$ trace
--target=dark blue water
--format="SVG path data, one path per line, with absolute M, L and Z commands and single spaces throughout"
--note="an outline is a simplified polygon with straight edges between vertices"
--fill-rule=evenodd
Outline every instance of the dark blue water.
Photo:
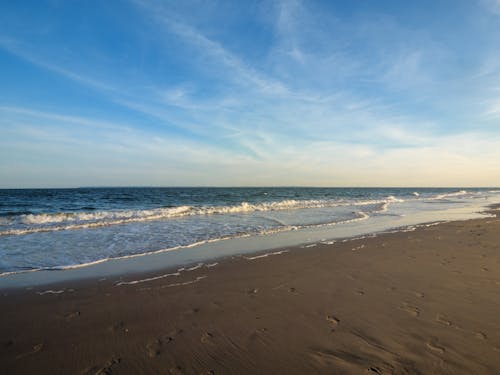
M 489 189 L 433 188 L 263 188 L 105 188 L 0 190 L 0 273 L 32 269 L 74 266 L 109 258 L 139 254 L 227 238 L 292 230 L 319 225 L 340 225 L 345 222 L 362 221 L 374 216 L 400 214 L 405 206 L 426 210 L 431 210 L 444 205 L 458 205 L 468 200 L 479 199 L 498 193 Z
M 261 188 L 89 188 L 67 189 L 0 189 L 0 216 L 7 216 L 29 214 L 70 212 L 84 212 L 118 210 L 140 210 L 158 208 L 167 208 L 181 206 L 226 206 L 237 205 L 243 202 L 255 204 L 288 200 L 373 199 L 383 199 L 389 196 L 404 198 L 414 197 L 413 192 L 418 191 L 423 196 L 430 196 L 455 192 L 462 190 L 457 188 L 447 189 L 383 188 L 265 188 Z

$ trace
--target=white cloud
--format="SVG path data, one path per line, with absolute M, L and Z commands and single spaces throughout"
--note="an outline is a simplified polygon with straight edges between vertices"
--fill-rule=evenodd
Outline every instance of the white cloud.
M 251 68 L 235 55 L 227 50 L 219 43 L 210 39 L 198 31 L 193 27 L 174 20 L 161 12 L 161 9 L 153 8 L 152 12 L 162 23 L 169 31 L 174 33 L 188 43 L 196 47 L 199 53 L 215 60 L 217 66 L 221 64 L 232 71 L 229 77 L 244 85 L 248 84 L 252 85 L 263 93 L 280 95 L 288 92 L 288 90 L 282 82 L 265 76 Z
M 429 83 L 429 80 L 422 68 L 421 69 L 422 51 L 410 51 L 400 55 L 384 74 L 383 79 L 390 87 L 400 87 L 407 88 L 418 84 Z
M 198 81 L 189 77 L 171 84 L 155 83 L 141 89 L 125 85 L 127 79 L 105 82 L 72 69 L 72 64 L 61 66 L 49 56 L 38 56 L 27 44 L 5 39 L 0 39 L 0 47 L 27 61 L 104 94 L 106 100 L 147 116 L 154 125 L 154 131 L 141 131 L 141 120 L 127 124 L 13 106 L 0 107 L 4 139 L 3 160 L 21 167 L 18 172 L 32 170 L 29 159 L 39 156 L 50 159 L 54 174 L 67 163 L 77 165 L 86 176 L 104 179 L 111 185 L 123 182 L 128 173 L 130 179 L 124 184 L 137 184 L 138 178 L 146 184 L 249 185 L 427 185 L 500 184 L 496 160 L 500 160 L 498 135 L 481 131 L 482 121 L 500 118 L 500 101 L 488 100 L 484 112 L 470 113 L 479 120 L 470 124 L 476 131 L 459 130 L 459 125 L 440 122 L 439 117 L 431 121 L 434 107 L 440 100 L 440 92 L 433 94 L 420 112 L 399 103 L 400 96 L 383 95 L 387 88 L 406 88 L 407 100 L 412 101 L 420 92 L 419 87 L 430 82 L 433 74 L 427 63 L 432 60 L 435 45 L 426 49 L 422 43 L 414 48 L 386 48 L 377 61 L 350 52 L 337 37 L 339 29 L 331 31 L 309 24 L 311 15 L 300 1 L 280 2 L 273 20 L 278 39 L 268 52 L 268 61 L 259 65 L 251 64 L 212 35 L 163 10 L 157 3 L 141 0 L 140 5 L 148 17 L 157 20 L 158 40 L 173 38 L 190 52 L 176 51 L 178 59 L 185 59 L 202 78 Z M 307 41 L 327 40 L 325 49 L 315 53 L 308 48 Z M 491 79 L 497 66 L 485 64 L 482 75 Z M 204 77 L 221 85 L 206 94 Z M 468 98 L 469 91 L 455 90 L 465 102 Z M 160 48 L 158 55 L 168 59 L 169 50 Z M 387 29 L 396 34 L 398 25 L 391 24 Z M 446 106 L 456 112 L 459 108 L 447 102 Z M 369 49 L 379 46 L 370 39 Z M 151 75 L 152 82 L 163 82 Z
M 45 164 L 47 176 L 38 176 L 38 186 L 50 184 L 62 186 L 87 185 L 90 180 L 102 185 L 138 185 L 140 180 L 145 185 L 321 185 L 325 186 L 360 185 L 442 185 L 499 185 L 500 135 L 475 132 L 452 136 L 419 135 L 400 128 L 383 127 L 372 130 L 371 137 L 387 137 L 404 141 L 411 140 L 412 145 L 393 148 L 378 148 L 369 140 L 361 142 L 322 140 L 314 141 L 291 139 L 265 131 L 240 133 L 241 143 L 252 149 L 257 157 L 223 149 L 187 139 L 131 130 L 127 132 L 121 131 L 121 125 L 95 119 L 69 117 L 59 114 L 16 109 L 14 115 L 19 115 L 15 127 L 7 127 L 7 111 L 2 108 L 2 129 L 0 179 L 5 183 L 19 180 L 23 175 L 32 173 L 39 163 Z M 68 120 L 79 126 L 76 130 L 67 127 Z

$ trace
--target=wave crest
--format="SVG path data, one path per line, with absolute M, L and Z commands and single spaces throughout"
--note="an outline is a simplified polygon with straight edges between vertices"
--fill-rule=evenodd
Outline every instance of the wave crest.
M 216 215 L 272 211 L 323 208 L 345 206 L 381 205 L 379 211 L 386 211 L 388 203 L 403 202 L 403 200 L 390 196 L 385 199 L 379 200 L 368 200 L 355 202 L 326 200 L 288 200 L 268 202 L 253 204 L 244 201 L 237 205 L 225 206 L 184 206 L 143 210 L 104 211 L 27 214 L 9 218 L 9 224 L 19 226 L 0 231 L 0 236 L 9 235 L 20 235 L 33 233 L 77 229 L 91 228 L 140 222 L 169 219 L 190 216 Z

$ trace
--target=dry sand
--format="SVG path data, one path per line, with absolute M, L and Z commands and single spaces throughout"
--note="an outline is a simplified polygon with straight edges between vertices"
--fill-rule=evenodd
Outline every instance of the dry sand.
M 92 280 L 40 289 L 5 292 L 0 298 L 0 370 L 2 374 L 313 374 L 500 374 L 500 218 L 487 218 L 419 228 L 415 231 L 381 235 L 377 237 L 293 249 L 277 254 L 251 259 L 242 256 L 224 260 L 211 267 L 205 266 L 141 283 L 116 285 L 116 280 Z M 161 274 L 150 275 L 128 275 L 123 277 L 124 282 Z

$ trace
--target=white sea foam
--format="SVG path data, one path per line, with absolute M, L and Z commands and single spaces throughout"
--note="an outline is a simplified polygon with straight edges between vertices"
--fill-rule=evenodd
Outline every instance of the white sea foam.
M 208 277 L 207 275 L 202 275 L 204 276 L 199 276 L 192 280 L 191 280 L 184 282 L 174 283 L 158 286 L 160 287 L 156 287 L 157 288 L 162 288 L 160 289 L 174 287 L 179 286 L 183 286 L 193 284 L 198 282 Z M 138 289 L 141 291 L 151 290 L 155 288 L 155 287 L 143 287 L 143 288 Z
M 184 268 L 186 267 L 179 268 L 176 272 L 164 274 L 157 276 L 142 279 L 127 281 L 121 281 L 116 283 L 115 286 L 130 285 L 140 284 L 142 283 L 149 282 L 169 277 L 174 277 L 180 276 L 182 272 L 186 272 L 193 271 L 199 269 L 203 267 L 208 268 L 212 268 L 219 264 L 215 262 L 209 264 L 199 263 L 196 265 L 189 268 Z M 186 285 L 184 284 L 174 284 L 177 285 Z
M 35 292 L 40 295 L 51 294 L 60 294 L 65 292 L 65 290 L 63 289 L 61 290 L 48 290 L 41 292 Z
M 350 219 L 341 221 L 337 221 L 329 223 L 316 224 L 299 226 L 288 226 L 263 230 L 256 233 L 245 233 L 234 235 L 230 235 L 212 239 L 200 241 L 185 245 L 182 245 L 145 252 L 113 257 L 108 257 L 88 262 L 77 264 L 64 265 L 53 267 L 42 267 L 28 270 L 12 271 L 8 271 L 0 274 L 0 277 L 21 273 L 40 271 L 63 271 L 95 265 L 113 260 L 116 261 L 156 254 L 185 249 L 194 247 L 210 243 L 215 243 L 221 241 L 232 239 L 249 237 L 253 235 L 262 236 L 271 235 L 294 230 L 310 227 L 322 227 L 339 225 L 366 220 L 371 216 L 363 212 L 356 213 L 357 217 Z M 199 268 L 199 265 L 193 267 L 193 269 Z M 180 269 L 179 272 L 185 269 Z
M 186 271 L 193 271 L 201 268 L 204 264 L 205 263 L 198 263 L 198 264 L 192 267 L 186 269 Z
M 115 284 L 116 286 L 129 285 L 133 285 L 157 280 L 173 276 L 179 276 L 181 272 L 176 272 L 174 273 L 170 273 L 148 278 L 130 281 L 122 281 Z
M 161 286 L 161 288 L 165 288 L 179 286 L 183 286 L 193 284 L 198 282 L 203 279 L 207 278 L 207 275 L 202 275 L 204 276 L 199 276 L 197 277 L 193 280 L 185 281 L 187 282 L 174 283 Z
M 194 243 L 186 245 L 171 247 L 148 252 L 127 255 L 114 257 L 110 258 L 108 257 L 93 261 L 77 264 L 65 265 L 54 267 L 42 267 L 33 269 L 16 271 L 11 271 L 0 273 L 0 277 L 8 276 L 10 275 L 30 272 L 45 271 L 62 271 L 86 267 L 91 266 L 110 261 L 115 260 L 115 261 L 157 254 L 189 248 L 212 242 L 216 242 L 224 240 L 229 238 L 217 238 L 217 239 L 201 241 Z M 177 271 L 180 272 L 184 270 L 184 268 L 182 268 Z M 243 235 L 240 237 L 244 237 L 248 235 Z
M 290 250 L 283 250 L 279 251 L 271 252 L 251 257 L 244 257 L 245 259 L 250 260 L 254 260 L 264 258 L 269 256 L 278 255 L 279 255 L 290 252 L 288 251 Z
M 460 190 L 460 191 L 448 193 L 440 194 L 430 199 L 434 199 L 438 200 L 443 199 L 456 197 L 461 196 L 468 194 L 470 194 L 465 190 Z
M 352 251 L 356 251 L 364 248 L 365 246 L 365 244 L 362 244 L 358 246 L 351 249 Z
M 428 203 L 438 202 L 455 203 L 463 202 L 469 204 L 473 198 L 489 198 L 492 203 L 500 190 L 493 188 L 488 191 L 450 189 L 438 191 L 422 190 L 413 192 L 409 190 L 403 193 L 408 196 L 407 203 L 410 211 L 405 211 L 406 206 L 397 203 L 405 201 L 399 198 L 400 191 L 392 197 L 387 190 L 380 198 L 372 199 L 372 195 L 353 195 L 349 198 L 335 197 L 324 199 L 306 199 L 299 198 L 252 204 L 247 202 L 231 205 L 209 205 L 190 205 L 142 210 L 123 209 L 123 210 L 29 214 L 27 209 L 25 215 L 12 215 L 9 210 L 0 217 L 0 235 L 22 234 L 102 227 L 132 223 L 139 224 L 102 230 L 48 234 L 41 236 L 29 236 L 19 241 L 14 237 L 0 239 L 13 250 L 32 244 L 34 257 L 28 256 L 26 263 L 13 251 L 12 259 L 6 258 L 2 265 L 6 271 L 1 276 L 43 270 L 64 270 L 95 265 L 100 263 L 189 248 L 212 242 L 252 236 L 266 236 L 306 228 L 314 228 L 348 224 L 348 230 L 356 226 L 355 222 L 369 219 L 372 215 L 374 223 L 377 219 L 377 212 L 404 215 L 400 212 L 413 212 Z M 112 233 L 121 234 L 130 229 L 130 236 L 119 236 L 110 243 L 102 241 L 102 237 Z M 85 245 L 82 239 L 92 235 L 96 238 L 88 252 L 79 248 Z M 41 261 L 37 251 L 49 249 L 45 258 Z M 210 239 L 196 242 L 201 236 L 206 232 Z M 415 228 L 399 229 L 399 231 L 412 230 Z M 385 216 L 380 220 L 393 220 Z M 431 204 L 424 209 L 433 209 Z M 95 204 L 97 209 L 105 207 Z M 433 205 L 440 209 L 443 205 Z M 181 221 L 173 219 L 185 217 Z M 72 238 L 76 245 L 72 248 Z M 78 263 L 87 259 L 88 263 Z M 42 263 L 51 267 L 41 267 Z M 65 250 L 67 243 L 69 250 Z M 152 220 L 161 220 L 156 223 Z
M 77 264 L 49 267 L 44 267 L 29 269 L 25 269 L 17 271 L 9 271 L 0 273 L 0 277 L 3 277 L 17 274 L 33 272 L 42 271 L 61 271 L 80 268 L 95 265 L 109 261 L 111 259 L 119 259 L 119 257 L 115 258 L 105 258 L 93 261 Z M 144 254 L 138 254 L 141 255 L 146 255 Z M 128 256 L 122 257 L 127 258 Z
M 449 221 L 438 221 L 436 222 L 435 222 L 423 224 L 415 225 L 418 227 L 429 227 L 434 226 L 448 222 Z
M 383 212 L 387 212 L 388 210 L 388 206 L 390 205 L 386 202 L 382 204 L 380 210 L 378 212 L 382 213 Z
M 82 229 L 101 227 L 115 225 L 127 224 L 128 223 L 136 222 L 139 221 L 130 219 L 128 220 L 124 220 L 108 222 L 104 222 L 86 223 L 69 225 L 61 226 L 37 227 L 33 227 L 24 229 L 12 229 L 0 231 L 0 236 L 13 235 L 22 235 L 34 233 L 47 232 Z M 300 226 L 286 226 L 286 227 L 270 230 L 273 231 L 292 230 L 302 227 Z M 347 222 L 360 219 L 361 218 L 355 218 L 355 219 L 337 222 L 333 223 L 340 223 Z M 362 213 L 362 219 L 367 218 L 368 214 Z M 139 220 L 142 221 L 149 221 L 147 220 Z M 276 220 L 278 223 L 282 223 Z M 325 224 L 331 224 L 330 222 Z
M 254 204 L 243 202 L 239 205 L 227 206 L 184 206 L 169 208 L 162 208 L 143 210 L 103 211 L 96 212 L 56 213 L 47 213 L 23 215 L 7 219 L 9 225 L 14 225 L 14 228 L 0 230 L 0 236 L 11 235 L 23 235 L 33 233 L 96 228 L 100 227 L 174 218 L 189 216 L 215 215 L 273 211 L 304 209 L 327 208 L 331 207 L 350 206 L 382 205 L 382 210 L 387 210 L 387 204 L 405 201 L 389 195 L 386 199 L 357 201 L 321 200 L 287 200 Z M 270 217 L 265 218 L 275 221 L 280 225 L 284 225 L 283 221 Z

